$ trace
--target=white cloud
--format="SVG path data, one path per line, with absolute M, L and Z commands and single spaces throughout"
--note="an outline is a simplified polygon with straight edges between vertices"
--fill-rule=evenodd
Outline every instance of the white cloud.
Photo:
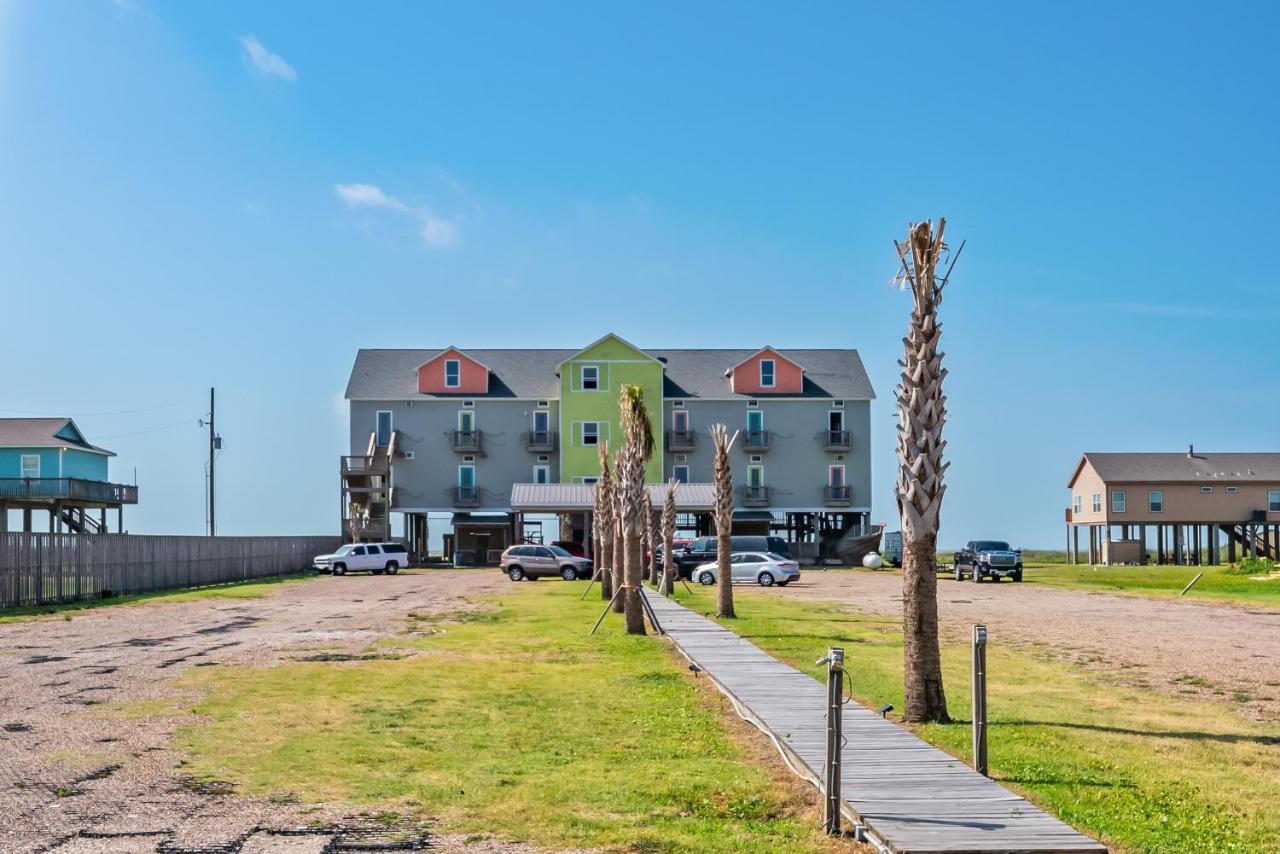
M 408 206 L 386 193 L 379 186 L 361 183 L 350 183 L 348 184 L 336 184 L 333 188 L 336 195 L 350 207 L 385 207 L 404 212 L 409 212 Z
M 429 208 L 413 208 L 386 192 L 380 186 L 364 183 L 348 183 L 333 185 L 334 194 L 350 208 L 380 208 L 392 210 L 418 220 L 420 224 L 420 236 L 429 249 L 445 249 L 458 243 L 459 229 L 457 222 L 438 215 Z
M 421 233 L 422 237 L 429 248 L 443 248 L 451 246 L 456 243 L 458 234 L 457 224 L 448 220 L 437 217 L 430 213 L 426 213 Z
M 277 77 L 290 82 L 297 81 L 297 71 L 279 55 L 269 51 L 254 35 L 245 35 L 240 39 L 245 56 L 254 67 L 262 74 Z

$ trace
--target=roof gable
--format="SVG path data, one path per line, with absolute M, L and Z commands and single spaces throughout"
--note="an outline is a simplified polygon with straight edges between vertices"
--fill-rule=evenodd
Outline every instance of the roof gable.
M 418 393 L 426 394 L 487 394 L 489 390 L 491 370 L 486 364 L 455 347 L 451 346 L 416 367 Z M 456 375 L 449 376 L 449 363 L 457 361 L 458 369 Z
M 1105 483 L 1135 482 L 1190 483 L 1234 482 L 1280 482 L 1280 453 L 1210 453 L 1189 451 L 1181 453 L 1107 453 L 1089 452 L 1084 454 L 1072 478 L 1073 484 L 1086 462 Z
M 112 452 L 93 445 L 86 440 L 83 434 L 70 418 L 0 418 L 0 447 L 21 448 L 58 448 L 80 450 L 114 457 Z
M 602 355 L 607 358 L 615 358 L 619 354 L 636 356 L 643 360 L 647 360 L 662 365 L 661 361 L 649 353 L 637 347 L 614 333 L 610 332 L 560 362 L 558 367 L 568 362 L 580 359 L 599 351 L 603 351 Z
M 784 355 L 771 346 L 766 346 L 731 366 L 725 373 L 731 391 L 736 394 L 781 394 L 794 395 L 803 392 L 805 370 L 798 362 Z M 771 382 L 765 383 L 766 373 L 762 365 L 770 361 L 772 370 L 768 372 Z

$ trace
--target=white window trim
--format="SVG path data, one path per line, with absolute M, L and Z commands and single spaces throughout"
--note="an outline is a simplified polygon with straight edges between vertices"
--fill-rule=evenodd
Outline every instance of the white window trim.
M 1127 508 L 1127 496 L 1125 490 L 1112 490 L 1111 495 L 1111 512 L 1114 514 L 1121 514 L 1126 512 Z
M 599 443 L 602 437 L 601 424 L 604 422 L 596 421 L 583 421 L 579 423 L 579 433 L 578 437 L 580 446 L 585 447 L 596 447 Z M 596 441 L 592 443 L 585 442 L 586 432 L 586 426 L 590 424 L 595 426 L 595 435 Z
M 1203 494 L 1214 494 L 1214 486 L 1202 486 L 1199 491 Z
M 1073 495 L 1073 511 L 1075 514 L 1079 514 L 1083 513 L 1083 495 Z
M 672 428 L 673 432 L 688 432 L 689 428 L 689 411 L 686 409 L 673 409 L 672 414 Z M 679 423 L 683 419 L 684 425 L 682 428 Z
M 765 428 L 764 410 L 758 408 L 748 409 L 746 421 L 746 426 L 747 432 L 763 432 Z M 759 418 L 759 427 L 753 430 L 751 424 L 753 415 Z
M 1102 513 L 1102 493 L 1093 493 L 1091 496 L 1091 508 L 1093 513 Z
M 597 392 L 606 390 L 603 382 L 599 365 L 592 364 L 590 365 L 585 364 L 579 366 L 579 391 Z M 596 388 L 587 388 L 585 376 L 587 370 L 591 370 L 595 372 Z
M 1148 513 L 1163 513 L 1164 502 L 1163 499 L 1163 490 L 1150 490 L 1148 493 Z M 1159 496 L 1158 503 L 1160 508 L 1156 509 L 1153 505 L 1157 503 L 1153 496 Z
M 828 429 L 833 430 L 837 429 L 842 432 L 846 430 L 845 413 L 844 409 L 828 409 Z M 831 428 L 831 415 L 839 415 L 839 428 Z
M 19 473 L 21 477 L 37 479 L 41 477 L 41 458 L 39 454 L 22 454 L 20 457 L 20 468 Z M 27 461 L 35 460 L 35 474 L 31 475 L 27 474 Z
M 1226 493 L 1231 494 L 1238 494 L 1239 490 L 1239 486 L 1226 486 Z
M 689 483 L 690 473 L 688 464 L 675 464 L 672 469 L 672 478 L 679 480 L 677 473 L 678 470 L 683 469 L 684 471 L 684 479 L 681 483 Z
M 1268 512 L 1280 512 L 1280 490 L 1268 490 Z
M 476 485 L 476 479 L 475 466 L 471 464 L 465 464 L 457 466 L 457 486 L 460 488 L 469 487 L 474 489 Z M 462 474 L 464 470 L 471 470 L 471 484 L 464 484 Z
M 459 388 L 461 384 L 461 364 L 460 359 L 446 359 L 444 363 L 444 384 L 446 388 Z M 456 367 L 454 382 L 450 383 L 449 378 L 450 371 L 449 370 L 451 364 Z
M 828 486 L 832 486 L 847 487 L 846 473 L 846 466 L 833 464 L 828 466 Z M 840 483 L 835 483 L 832 476 L 838 470 L 840 473 Z
M 533 466 L 533 478 L 532 482 L 536 484 L 541 483 L 550 483 L 550 466 L 545 464 L 542 464 Z M 545 480 L 541 481 L 538 480 L 538 475 L 540 471 L 545 474 Z
M 550 413 L 549 409 L 544 408 L 540 408 L 533 411 L 531 418 L 531 429 L 535 432 L 550 432 L 551 421 L 550 420 Z M 544 416 L 546 421 L 545 428 L 538 428 L 538 416 Z
M 772 359 L 761 359 L 759 363 L 759 374 L 760 386 L 763 388 L 772 388 L 776 387 L 776 360 Z M 770 377 L 768 382 L 765 382 L 765 367 L 766 363 L 770 368 Z

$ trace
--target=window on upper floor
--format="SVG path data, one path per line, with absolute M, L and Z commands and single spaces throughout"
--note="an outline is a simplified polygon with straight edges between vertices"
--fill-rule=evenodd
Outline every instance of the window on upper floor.
M 674 465 L 672 471 L 672 476 L 678 483 L 689 483 L 689 465 Z
M 33 455 L 22 455 L 20 460 L 21 474 L 21 478 L 40 478 L 41 474 L 40 458 L 39 455 L 31 454 Z
M 1124 490 L 1112 490 L 1112 513 L 1126 513 L 1126 494 Z
M 672 411 L 672 428 L 675 433 L 687 433 L 689 428 L 689 414 L 688 410 L 682 409 Z
M 599 367 L 595 365 L 582 365 L 580 374 L 582 390 L 599 390 L 600 386 L 599 379 Z
M 448 388 L 456 388 L 460 386 L 460 360 L 456 359 L 449 359 L 444 362 L 445 378 L 445 386 Z
M 600 428 L 600 422 L 588 421 L 581 424 L 581 444 L 585 446 L 594 446 L 599 444 Z
M 1078 514 L 1082 513 L 1082 509 L 1083 505 L 1082 496 L 1078 495 L 1073 495 L 1073 513 Z
M 1092 493 L 1091 500 L 1092 512 L 1096 513 L 1100 513 L 1102 509 L 1102 500 L 1101 493 Z
M 1159 513 L 1163 512 L 1163 490 L 1153 490 L 1149 492 L 1149 512 L 1154 513 Z
M 1214 491 L 1214 487 L 1210 486 L 1202 486 L 1199 491 L 1203 494 L 1212 494 Z
M 1269 512 L 1280 513 L 1280 490 L 1270 490 L 1268 493 L 1268 508 Z
M 1238 494 L 1239 490 L 1238 486 L 1228 486 L 1225 491 L 1229 494 Z
M 771 388 L 775 386 L 776 372 L 776 362 L 772 359 L 762 359 L 759 364 L 760 376 L 760 384 L 762 388 Z

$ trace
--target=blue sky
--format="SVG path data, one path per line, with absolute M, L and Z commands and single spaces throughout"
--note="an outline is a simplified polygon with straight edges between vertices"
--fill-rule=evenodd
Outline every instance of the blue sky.
M 356 347 L 581 346 L 611 330 L 642 346 L 857 346 L 880 396 L 874 407 L 875 518 L 893 518 L 893 385 L 910 298 L 892 289 L 893 247 L 909 220 L 946 215 L 951 236 L 969 240 L 942 309 L 952 418 L 942 542 L 1002 535 L 1028 547 L 1061 545 L 1066 477 L 1081 450 L 1277 450 L 1280 380 L 1277 346 L 1277 75 L 1272 57 L 1280 16 L 1268 5 L 1101 4 L 914 4 L 910 18 L 891 5 L 599 4 L 81 3 L 0 2 L 0 414 L 71 414 L 92 439 L 117 450 L 112 476 L 141 483 L 142 502 L 127 521 L 132 531 L 198 533 L 203 529 L 203 396 L 216 384 L 225 450 L 219 465 L 222 533 L 331 532 L 337 523 L 336 464 L 345 432 L 341 395 Z

